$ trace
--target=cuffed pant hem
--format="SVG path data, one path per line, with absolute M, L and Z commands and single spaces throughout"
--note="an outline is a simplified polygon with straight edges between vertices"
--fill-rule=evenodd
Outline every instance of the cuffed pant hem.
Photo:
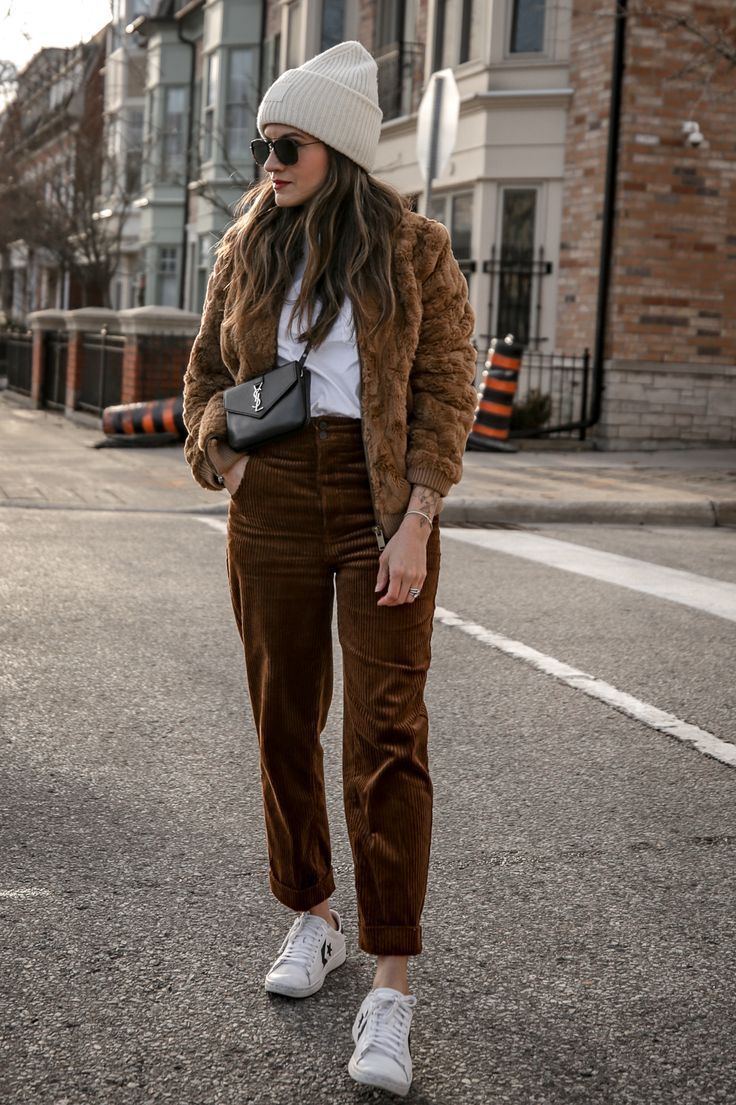
M 289 908 L 298 911 L 305 911 L 320 903 L 330 897 L 335 891 L 334 871 L 330 869 L 328 873 L 317 883 L 308 888 L 300 890 L 289 887 L 279 882 L 269 870 L 269 877 L 270 887 L 275 897 L 283 904 Z
M 422 952 L 422 931 L 421 926 L 359 926 L 359 947 L 368 954 L 379 955 L 416 955 Z

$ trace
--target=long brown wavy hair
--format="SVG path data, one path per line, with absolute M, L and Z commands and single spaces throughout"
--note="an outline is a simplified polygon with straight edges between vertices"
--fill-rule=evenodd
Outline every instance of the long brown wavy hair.
M 272 311 L 272 300 L 283 303 L 306 246 L 306 266 L 299 295 L 290 315 L 289 328 L 298 319 L 298 341 L 310 339 L 316 348 L 324 340 L 337 317 L 346 295 L 350 297 L 356 331 L 373 337 L 394 319 L 397 306 L 391 278 L 392 239 L 409 204 L 396 189 L 376 179 L 350 159 L 328 146 L 329 164 L 325 183 L 308 203 L 294 207 L 277 207 L 270 179 L 260 181 L 246 192 L 236 207 L 236 220 L 226 232 L 217 249 L 220 264 L 230 268 L 230 287 L 236 289 L 222 323 L 237 330 L 239 321 Z M 369 329 L 364 305 L 367 299 L 379 308 Z

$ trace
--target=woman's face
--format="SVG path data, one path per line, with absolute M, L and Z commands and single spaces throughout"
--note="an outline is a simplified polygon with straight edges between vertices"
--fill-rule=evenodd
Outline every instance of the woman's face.
M 319 191 L 327 176 L 329 164 L 329 154 L 326 146 L 312 136 L 291 126 L 279 124 L 268 124 L 264 129 L 264 134 L 267 139 L 274 141 L 279 138 L 291 137 L 300 147 L 297 162 L 292 165 L 284 165 L 278 159 L 273 149 L 263 167 L 271 179 L 276 205 L 280 207 L 295 207 L 308 201 Z

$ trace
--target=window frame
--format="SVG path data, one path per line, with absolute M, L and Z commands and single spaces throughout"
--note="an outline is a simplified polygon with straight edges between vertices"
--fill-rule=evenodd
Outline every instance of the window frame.
M 188 89 L 185 84 L 161 85 L 160 128 L 160 178 L 163 183 L 177 183 L 177 176 L 186 177 L 187 169 L 187 101 Z M 169 119 L 168 106 L 169 97 L 175 93 L 180 93 L 182 97 L 181 126 L 178 131 L 169 132 L 167 125 Z M 175 135 L 181 148 L 173 152 L 168 147 L 168 142 Z
M 251 156 L 249 145 L 251 133 L 255 133 L 255 127 L 257 90 L 259 54 L 259 46 L 251 44 L 229 46 L 227 51 L 226 68 L 224 123 L 224 154 L 228 161 L 248 162 Z M 233 58 L 237 52 L 250 56 L 250 76 L 253 82 L 255 97 L 247 98 L 244 103 L 239 98 L 231 99 L 232 93 Z M 231 147 L 231 133 L 236 129 L 230 125 L 231 108 L 238 109 L 244 107 L 246 112 L 245 126 L 239 129 L 243 131 L 244 141 L 242 150 L 234 152 Z
M 214 161 L 214 145 L 216 129 L 221 62 L 219 50 L 215 49 L 206 55 L 204 61 L 204 74 L 201 115 L 202 119 L 202 163 Z
M 442 204 L 444 208 L 444 217 L 438 220 L 447 228 L 450 235 L 452 249 L 460 268 L 468 280 L 471 274 L 476 271 L 476 262 L 473 257 L 473 221 L 476 193 L 474 187 L 463 187 L 455 190 L 435 194 L 430 197 L 430 206 Z M 470 197 L 470 242 L 468 256 L 461 256 L 455 252 L 455 244 L 453 240 L 455 203 L 458 199 Z M 429 218 L 436 218 L 428 210 Z
M 534 300 L 535 278 L 532 272 L 543 240 L 542 233 L 543 204 L 545 200 L 545 184 L 537 181 L 501 182 L 498 187 L 498 201 L 496 225 L 496 240 L 498 244 L 497 263 L 499 267 L 503 264 L 505 195 L 510 192 L 529 192 L 534 194 L 534 220 L 533 225 L 530 264 L 528 317 L 527 322 L 527 343 L 534 331 Z M 502 298 L 501 276 L 499 272 L 497 289 L 494 298 L 494 307 L 492 323 L 494 334 L 500 334 L 500 314 Z
M 435 10 L 432 49 L 432 71 L 437 71 L 448 67 L 453 69 L 471 62 L 481 61 L 484 53 L 482 42 L 480 52 L 474 57 L 471 52 L 473 10 L 476 4 L 478 9 L 478 18 L 482 17 L 482 0 L 457 0 L 461 4 L 459 45 L 456 57 L 444 64 L 443 56 L 447 10 L 447 5 L 453 0 L 437 0 Z
M 179 247 L 170 245 L 158 245 L 156 249 L 156 304 L 160 306 L 179 306 Z M 172 285 L 174 292 L 174 304 L 166 303 L 162 292 L 163 281 L 171 281 L 173 277 Z M 164 259 L 164 254 L 170 255 Z
M 345 32 L 349 14 L 347 0 L 321 0 L 319 14 L 319 39 L 320 43 L 319 50 L 321 52 L 345 40 Z M 340 4 L 341 8 L 341 27 L 339 37 L 333 42 L 325 37 L 325 8 L 332 3 Z
M 543 23 L 540 50 L 513 50 L 513 44 L 518 8 L 522 0 L 507 0 L 506 15 L 505 56 L 507 60 L 530 60 L 544 58 L 549 55 L 549 43 L 548 39 L 550 23 L 550 0 L 533 0 L 543 5 Z

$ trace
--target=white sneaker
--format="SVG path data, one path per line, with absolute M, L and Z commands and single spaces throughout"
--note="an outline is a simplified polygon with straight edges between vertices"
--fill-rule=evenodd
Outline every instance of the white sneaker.
M 410 1032 L 413 1010 L 417 1000 L 415 995 L 405 995 L 393 988 L 382 987 L 372 990 L 364 1000 L 356 1017 L 352 1032 L 356 1047 L 348 1066 L 351 1077 L 359 1083 L 376 1086 L 402 1096 L 408 1093 L 412 1079 L 412 1063 L 410 1049 Z
M 328 973 L 344 963 L 346 958 L 346 943 L 341 919 L 336 910 L 330 910 L 338 925 L 337 931 L 321 918 L 308 912 L 301 912 L 294 922 L 281 947 L 277 958 L 265 978 L 266 991 L 296 998 L 306 997 L 315 993 L 321 988 Z

